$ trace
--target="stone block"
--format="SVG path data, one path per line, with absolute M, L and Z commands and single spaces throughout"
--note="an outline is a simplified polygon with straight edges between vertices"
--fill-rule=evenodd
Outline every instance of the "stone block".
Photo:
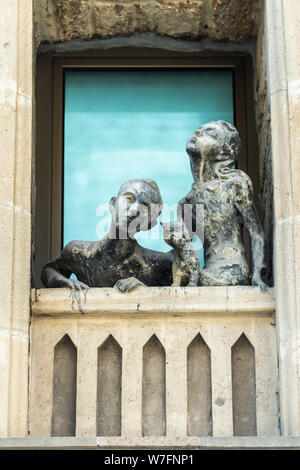
M 167 35 L 175 37 L 197 37 L 200 33 L 202 21 L 202 13 L 203 3 L 202 1 L 194 2 L 177 1 L 175 2 L 161 0 L 157 2 L 156 15 L 156 30 L 158 34 Z
M 101 1 L 95 3 L 94 15 L 95 21 L 95 33 L 102 37 L 111 37 L 119 35 L 126 35 L 134 33 L 136 28 L 135 13 L 135 8 L 133 4 L 125 4 L 112 2 L 110 3 Z
M 254 34 L 255 26 L 253 11 L 257 4 L 251 0 L 212 0 L 211 6 L 212 10 L 211 24 L 210 33 L 213 39 L 226 39 L 234 41 L 238 41 Z
M 80 37 L 84 39 L 88 39 L 92 37 L 93 33 L 92 28 L 92 24 L 90 19 L 91 13 L 91 0 L 55 0 L 56 14 L 58 22 L 58 33 L 61 40 L 69 40 L 75 37 Z

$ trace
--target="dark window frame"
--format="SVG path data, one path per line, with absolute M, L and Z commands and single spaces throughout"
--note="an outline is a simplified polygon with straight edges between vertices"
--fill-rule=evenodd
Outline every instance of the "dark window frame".
M 252 60 L 247 54 L 208 56 L 204 57 L 198 54 L 166 53 L 166 51 L 148 50 L 125 50 L 105 51 L 96 55 L 74 56 L 62 56 L 58 54 L 42 54 L 37 57 L 36 96 L 36 136 L 35 195 L 33 203 L 34 212 L 33 218 L 35 222 L 33 228 L 33 287 L 41 287 L 40 274 L 43 265 L 48 261 L 58 255 L 62 247 L 63 199 L 63 152 L 64 96 L 64 71 L 68 69 L 94 69 L 109 68 L 121 69 L 136 68 L 141 69 L 169 68 L 174 69 L 191 68 L 214 69 L 229 69 L 233 71 L 234 83 L 234 106 L 235 124 L 240 134 L 242 141 L 242 152 L 237 166 L 246 172 L 253 181 L 255 198 L 258 193 L 258 170 L 257 145 L 254 110 Z M 249 242 L 247 234 L 244 241 L 249 254 Z

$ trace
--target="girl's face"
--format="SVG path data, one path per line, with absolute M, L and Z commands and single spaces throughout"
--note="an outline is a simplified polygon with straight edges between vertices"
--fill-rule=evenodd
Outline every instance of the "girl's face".
M 198 156 L 204 160 L 214 160 L 214 157 L 219 154 L 223 147 L 225 142 L 225 134 L 222 128 L 217 124 L 212 122 L 204 125 L 197 129 L 187 142 L 186 148 L 189 155 L 194 156 Z

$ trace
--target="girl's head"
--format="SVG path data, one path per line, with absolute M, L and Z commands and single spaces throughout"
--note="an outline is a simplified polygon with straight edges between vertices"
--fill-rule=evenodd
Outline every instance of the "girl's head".
M 241 150 L 241 143 L 239 135 L 236 128 L 231 123 L 220 120 L 210 122 L 198 128 L 187 142 L 187 153 L 190 155 L 192 171 L 195 179 L 200 178 L 206 167 L 212 168 L 216 166 L 217 172 L 222 171 L 229 172 L 237 161 Z

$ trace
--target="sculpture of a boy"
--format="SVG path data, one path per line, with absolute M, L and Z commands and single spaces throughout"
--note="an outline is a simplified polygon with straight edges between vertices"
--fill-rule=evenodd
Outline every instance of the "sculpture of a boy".
M 122 291 L 129 291 L 139 285 L 157 286 L 172 285 L 172 270 L 173 252 L 164 253 L 148 249 L 139 245 L 134 236 L 139 230 L 147 230 L 151 227 L 155 226 L 162 209 L 162 199 L 157 184 L 151 179 L 136 179 L 128 181 L 121 186 L 117 197 L 113 197 L 110 202 L 110 209 L 113 213 L 112 222 L 107 235 L 100 241 L 72 241 L 66 245 L 59 256 L 45 265 L 42 271 L 42 281 L 46 287 L 68 287 L 80 291 L 85 291 L 90 287 L 111 287 L 115 286 Z M 69 279 L 72 273 L 76 275 L 77 279 Z
M 237 130 L 234 126 L 224 121 L 213 121 L 200 127 L 187 142 L 187 152 L 189 156 L 194 181 L 191 191 L 179 202 L 178 213 L 184 217 L 184 204 L 193 204 L 193 215 L 196 204 L 204 204 L 204 247 L 205 267 L 201 270 L 199 285 L 208 286 L 243 285 L 249 284 L 249 268 L 245 256 L 245 250 L 242 239 L 242 226 L 245 226 L 250 236 L 253 266 L 252 285 L 261 287 L 263 290 L 267 287 L 262 280 L 261 275 L 264 265 L 264 236 L 257 212 L 253 200 L 253 192 L 251 180 L 243 171 L 233 168 L 240 154 L 241 144 Z

